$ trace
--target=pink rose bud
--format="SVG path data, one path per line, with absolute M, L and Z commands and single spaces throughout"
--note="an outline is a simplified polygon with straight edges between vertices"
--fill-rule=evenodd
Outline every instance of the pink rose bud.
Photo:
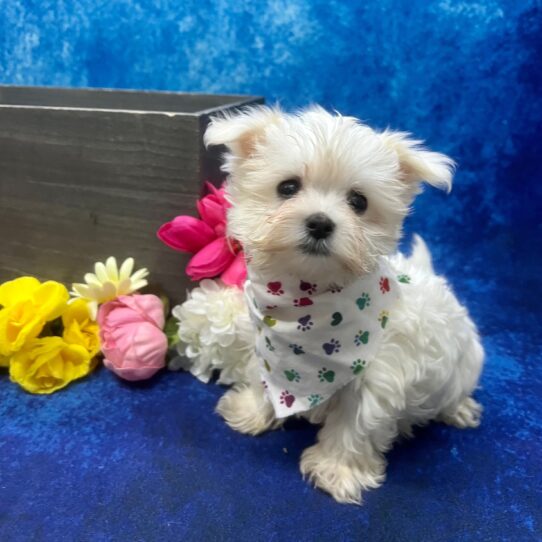
M 105 366 L 123 379 L 134 381 L 148 379 L 165 365 L 165 359 L 168 347 L 167 337 L 162 330 L 165 322 L 163 305 L 161 300 L 155 295 L 133 295 L 131 296 L 122 296 L 101 306 L 98 313 L 98 321 Z

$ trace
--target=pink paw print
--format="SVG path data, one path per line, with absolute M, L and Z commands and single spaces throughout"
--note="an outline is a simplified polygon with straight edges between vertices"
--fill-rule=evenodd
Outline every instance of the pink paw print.
M 317 285 L 312 283 L 301 280 L 299 286 L 300 290 L 307 293 L 307 295 L 312 295 L 315 293 L 317 289 Z
M 381 277 L 380 280 L 379 284 L 381 292 L 384 294 L 390 291 L 390 285 L 388 277 Z
M 271 294 L 277 296 L 283 295 L 284 291 L 282 287 L 282 283 L 279 281 L 275 281 L 273 282 L 268 282 L 267 287 L 267 292 Z
M 294 299 L 294 306 L 297 307 L 303 307 L 313 305 L 313 302 L 310 298 L 306 297 L 301 297 L 303 298 Z
M 280 403 L 286 405 L 286 407 L 290 408 L 294 402 L 295 401 L 295 397 L 286 390 L 285 390 L 281 393 L 280 398 Z

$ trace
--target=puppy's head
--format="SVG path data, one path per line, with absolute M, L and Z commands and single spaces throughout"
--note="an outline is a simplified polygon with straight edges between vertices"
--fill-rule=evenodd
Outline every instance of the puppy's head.
M 418 141 L 410 140 L 407 134 L 387 131 L 380 134 L 353 118 L 330 114 L 317 106 L 293 115 L 286 114 L 277 108 L 257 107 L 235 115 L 214 118 L 205 133 L 205 145 L 224 145 L 228 148 L 223 169 L 228 173 L 227 192 L 232 205 L 228 218 L 229 234 L 242 243 L 252 266 L 261 269 L 285 271 L 315 279 L 325 277 L 340 284 L 372 270 L 378 256 L 388 254 L 393 251 L 400 236 L 402 223 L 422 181 L 449 190 L 451 186 L 453 162 L 446 156 L 423 149 Z

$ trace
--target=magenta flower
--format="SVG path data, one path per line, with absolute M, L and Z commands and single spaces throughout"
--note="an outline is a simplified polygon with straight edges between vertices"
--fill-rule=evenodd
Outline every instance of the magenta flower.
M 161 226 L 157 233 L 160 240 L 170 247 L 181 252 L 194 254 L 187 266 L 186 271 L 189 277 L 195 281 L 219 276 L 225 284 L 242 286 L 246 278 L 246 267 L 242 250 L 238 242 L 226 237 L 226 212 L 229 205 L 224 196 L 224 188 L 218 189 L 209 183 L 205 183 L 210 193 L 197 202 L 197 208 L 201 219 L 188 216 L 178 216 L 171 221 Z

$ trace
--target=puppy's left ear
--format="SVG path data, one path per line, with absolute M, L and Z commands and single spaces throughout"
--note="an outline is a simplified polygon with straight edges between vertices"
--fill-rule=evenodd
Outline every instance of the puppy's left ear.
M 438 188 L 444 189 L 448 192 L 451 192 L 453 174 L 455 167 L 455 162 L 450 158 L 443 154 L 427 150 L 422 144 L 423 142 L 416 140 L 410 138 L 410 134 L 401 132 L 386 131 L 381 134 L 384 144 L 395 151 L 398 158 L 403 181 L 413 185 L 423 181 Z

